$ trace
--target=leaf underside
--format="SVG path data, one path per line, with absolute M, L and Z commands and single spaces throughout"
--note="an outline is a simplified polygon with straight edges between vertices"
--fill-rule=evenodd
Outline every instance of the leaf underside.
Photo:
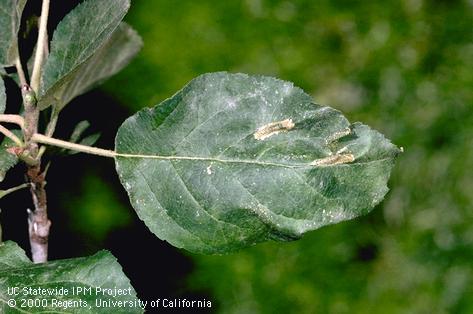
M 106 251 L 101 251 L 93 256 L 63 260 L 59 260 L 42 264 L 33 264 L 26 256 L 23 250 L 13 242 L 9 241 L 0 244 L 0 313 L 110 313 L 113 309 L 113 313 L 143 313 L 142 309 L 136 306 L 136 293 L 130 284 L 113 255 Z M 63 288 L 69 291 L 67 296 L 55 294 L 42 296 L 34 295 L 23 296 L 21 289 L 18 296 L 7 295 L 8 288 L 13 287 L 37 289 L 41 288 L 48 289 Z M 130 288 L 131 295 L 118 295 L 114 297 L 109 295 L 96 294 L 96 287 L 112 289 L 116 288 L 124 290 Z M 48 299 L 47 306 L 21 307 L 23 298 L 33 299 Z M 111 307 L 95 307 L 97 299 L 105 301 L 124 301 L 123 306 Z M 91 293 L 82 295 L 72 295 L 72 289 L 77 287 L 92 288 Z M 76 302 L 80 300 L 86 302 L 88 306 L 84 307 L 77 305 L 63 308 L 65 302 Z M 8 306 L 7 301 L 15 298 L 17 306 L 13 308 Z M 53 304 L 52 299 L 59 300 Z
M 9 169 L 13 167 L 18 161 L 17 156 L 7 151 L 8 148 L 16 146 L 16 145 L 11 139 L 4 137 L 0 145 L 0 182 L 2 182 L 5 176 Z M 0 114 L 4 113 L 6 106 L 6 95 L 4 83 L 2 78 L 0 76 Z M 13 132 L 17 135 L 22 134 L 18 131 L 14 130 Z
M 0 37 L 0 66 L 10 66 L 15 64 L 15 61 L 18 56 L 18 43 L 17 38 L 20 25 L 22 12 L 26 3 L 26 0 L 2 0 L 0 3 L 0 29 L 2 34 Z
M 89 0 L 80 4 L 61 21 L 55 31 L 51 43 L 51 51 L 46 62 L 42 76 L 41 89 L 38 102 L 41 110 L 53 105 L 59 110 L 75 97 L 85 92 L 122 69 L 138 51 L 142 44 L 140 38 L 131 27 L 121 22 L 128 9 L 130 4 L 129 0 L 118 0 L 114 1 L 102 0 Z
M 9 138 L 5 137 L 2 141 L 0 145 L 0 182 L 4 181 L 5 176 L 8 171 L 9 170 L 18 163 L 18 157 L 14 154 L 11 153 L 6 150 L 9 148 L 14 147 L 17 145 Z M 18 136 L 21 136 L 21 131 L 19 130 L 12 130 L 13 133 Z
M 153 233 L 177 247 L 200 253 L 225 253 L 271 239 L 284 241 L 300 238 L 305 232 L 365 214 L 381 201 L 388 190 L 387 182 L 399 149 L 381 134 L 360 123 L 350 124 L 340 112 L 332 108 L 315 104 L 311 97 L 291 83 L 269 77 L 222 73 L 205 74 L 193 80 L 179 92 L 154 108 L 142 110 L 124 122 L 117 133 L 115 145 L 118 153 L 144 156 L 116 157 L 116 169 L 137 213 Z M 155 156 L 179 156 L 165 158 Z
M 1 76 L 0 77 L 0 114 L 3 114 L 5 110 L 6 106 L 6 94 L 4 82 Z

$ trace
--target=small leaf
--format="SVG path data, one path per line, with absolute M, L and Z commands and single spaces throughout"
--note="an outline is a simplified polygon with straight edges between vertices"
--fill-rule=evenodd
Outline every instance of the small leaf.
M 82 139 L 81 138 L 83 134 L 90 125 L 89 121 L 84 120 L 80 122 L 79 122 L 74 129 L 70 137 L 69 142 L 76 143 L 78 143 L 82 145 L 90 146 L 94 145 L 99 138 L 100 138 L 100 134 L 96 133 L 86 136 Z M 67 150 L 66 151 L 65 149 L 61 151 L 64 152 L 70 155 L 73 155 L 78 153 L 77 151 Z
M 100 133 L 96 133 L 92 134 L 83 138 L 79 143 L 79 144 L 87 146 L 93 146 L 97 141 L 100 137 Z
M 113 255 L 106 251 L 102 251 L 92 256 L 88 257 L 54 261 L 42 264 L 35 264 L 28 262 L 23 250 L 13 243 L 9 241 L 0 245 L 0 309 L 0 313 L 8 313 L 17 311 L 21 313 L 35 313 L 39 312 L 58 313 L 143 313 L 143 310 L 139 307 L 135 292 Z M 32 304 L 22 301 L 25 297 L 23 288 L 39 291 L 39 289 L 47 289 L 45 295 L 30 293 L 26 298 L 31 299 Z M 18 286 L 19 295 L 8 295 L 8 290 Z M 101 301 L 116 305 L 97 307 L 95 303 Z M 10 307 L 6 300 L 16 300 L 16 306 Z M 121 291 L 127 293 L 113 296 L 102 291 L 111 293 Z M 73 293 L 73 288 L 76 293 L 78 288 L 87 289 L 81 294 Z M 69 293 L 65 295 L 57 292 L 61 288 Z
M 51 45 L 51 52 L 46 62 L 42 76 L 42 84 L 39 101 L 40 108 L 44 109 L 51 105 L 56 106 L 59 110 L 73 98 L 114 74 L 124 67 L 140 48 L 142 39 L 128 26 L 120 23 L 130 5 L 129 0 L 118 0 L 114 1 L 102 0 L 89 0 L 80 4 L 61 21 L 54 33 Z
M 26 1 L 27 0 L 2 0 L 0 3 L 0 29 L 2 34 L 0 38 L 0 66 L 10 66 L 15 64 L 15 60 L 18 55 L 18 32 L 20 27 L 21 17 Z
M 75 97 L 84 93 L 95 86 L 101 83 L 124 68 L 129 62 L 134 57 L 141 47 L 141 39 L 133 29 L 124 23 L 121 23 L 119 27 L 108 41 L 91 57 L 63 78 L 51 88 L 40 102 L 45 104 L 54 102 L 59 110 L 61 109 Z M 41 108 L 44 105 L 40 104 Z
M 86 120 L 82 120 L 84 121 L 80 121 L 75 127 L 70 137 L 69 141 L 75 143 L 77 143 L 82 135 L 85 131 L 90 125 L 90 123 Z
M 228 252 L 271 239 L 285 241 L 299 238 L 305 232 L 365 214 L 381 201 L 388 190 L 386 185 L 396 156 L 401 151 L 379 133 L 360 123 L 350 124 L 339 111 L 313 103 L 311 97 L 291 83 L 268 77 L 241 74 L 211 73 L 196 78 L 175 95 L 152 109 L 144 109 L 125 121 L 118 131 L 115 143 L 117 152 L 123 155 L 116 158 L 116 169 L 137 213 L 154 234 L 175 246 L 195 252 L 212 253 Z
M 6 106 L 6 95 L 5 86 L 2 78 L 0 76 L 0 114 L 3 114 L 5 110 Z
M 0 146 L 0 182 L 4 180 L 6 174 L 12 167 L 16 165 L 18 161 L 18 157 L 14 154 L 11 153 L 7 151 L 7 149 L 15 147 L 17 145 L 9 138 L 5 137 L 2 142 Z M 12 130 L 13 133 L 18 136 L 21 136 L 21 131 L 17 130 Z
M 63 92 L 61 93 L 62 105 L 58 105 L 61 108 L 75 97 L 84 93 L 107 79 L 117 73 L 127 65 L 130 61 L 138 52 L 142 46 L 142 42 L 139 36 L 130 26 L 125 23 L 121 23 L 118 28 L 111 37 L 94 55 L 75 70 L 67 77 L 69 82 L 62 86 Z

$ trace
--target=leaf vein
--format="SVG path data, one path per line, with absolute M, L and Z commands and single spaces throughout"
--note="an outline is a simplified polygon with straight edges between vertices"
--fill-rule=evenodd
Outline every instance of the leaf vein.
M 231 225 L 239 229 L 241 228 L 239 226 L 232 223 L 220 220 L 215 217 L 205 210 L 199 203 L 195 198 L 193 194 L 190 191 L 187 185 L 184 181 L 172 162 L 171 160 L 171 164 L 177 176 L 185 188 L 187 192 L 192 199 L 199 208 L 204 212 L 213 220 L 219 224 L 226 224 Z M 227 238 L 221 226 L 220 225 L 220 230 L 226 241 L 230 243 Z
M 137 171 L 139 172 L 147 186 L 150 191 L 153 198 L 160 207 L 165 211 L 167 216 L 174 221 L 179 228 L 185 232 L 193 236 L 194 237 L 203 244 L 206 245 L 206 243 L 198 236 L 186 229 L 182 226 L 170 215 L 169 214 L 169 210 L 164 206 L 160 203 L 156 195 L 157 194 L 151 186 L 149 182 L 148 183 L 148 179 L 139 167 L 137 167 Z

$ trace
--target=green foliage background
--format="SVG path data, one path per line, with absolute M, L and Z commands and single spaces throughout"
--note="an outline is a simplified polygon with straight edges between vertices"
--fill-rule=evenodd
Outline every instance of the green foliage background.
M 473 175 L 473 1 L 429 1 L 423 0 L 377 1 L 250 0 L 212 1 L 134 0 L 126 20 L 136 28 L 145 41 L 143 50 L 127 69 L 106 84 L 105 89 L 133 112 L 145 106 L 152 106 L 173 94 L 191 79 L 202 73 L 223 70 L 271 75 L 293 82 L 315 97 L 316 101 L 340 109 L 352 121 L 362 121 L 380 131 L 405 149 L 393 173 L 387 198 L 368 216 L 315 231 L 298 241 L 286 244 L 267 243 L 228 256 L 205 256 L 188 254 L 197 265 L 188 281 L 188 290 L 207 290 L 221 313 L 420 313 L 473 313 Z M 118 223 L 104 218 L 110 229 L 129 220 L 124 213 Z M 101 236 L 106 233 L 107 226 L 99 228 Z

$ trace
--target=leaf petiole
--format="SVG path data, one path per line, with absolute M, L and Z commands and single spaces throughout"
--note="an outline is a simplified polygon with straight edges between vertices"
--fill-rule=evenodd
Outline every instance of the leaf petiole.
M 4 135 L 12 140 L 17 146 L 21 147 L 24 145 L 22 141 L 12 132 L 6 128 L 4 126 L 0 125 L 0 133 L 4 134 Z
M 23 117 L 19 115 L 9 114 L 0 114 L 0 122 L 11 123 L 18 125 L 22 130 L 24 127 L 24 119 Z
M 29 183 L 26 183 L 19 185 L 15 187 L 4 190 L 0 190 L 0 199 L 6 196 L 7 195 L 12 193 L 23 189 L 26 188 L 30 187 L 31 184 Z
M 59 111 L 55 108 L 57 107 L 53 107 L 50 120 L 46 129 L 46 136 L 51 137 L 53 134 L 55 130 L 57 123 L 59 115 Z M 42 146 L 39 151 L 38 155 L 38 159 L 40 159 L 46 150 L 46 146 Z
M 28 84 L 27 83 L 24 71 L 19 57 L 17 57 L 15 61 L 15 65 L 17 70 L 18 76 L 19 77 L 21 86 L 26 85 L 24 84 Z
M 38 94 L 39 89 L 41 74 L 41 70 L 43 63 L 44 54 L 46 50 L 44 45 L 47 45 L 47 25 L 49 13 L 50 0 L 43 0 L 39 27 L 38 34 L 37 47 L 35 57 L 34 65 L 31 80 L 31 86 L 34 91 Z
M 41 134 L 36 133 L 32 136 L 31 140 L 38 143 L 54 146 L 86 153 L 105 157 L 109 157 L 113 158 L 117 156 L 117 153 L 113 151 L 84 145 L 69 142 L 57 139 Z

